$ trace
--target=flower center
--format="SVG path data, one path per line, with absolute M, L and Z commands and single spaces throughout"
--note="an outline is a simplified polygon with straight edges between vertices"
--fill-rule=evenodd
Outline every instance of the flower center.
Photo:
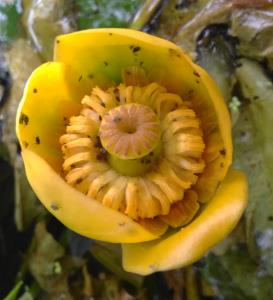
M 143 104 L 132 103 L 128 104 L 124 104 L 112 109 L 105 114 L 102 119 L 99 130 L 99 135 L 102 147 L 108 152 L 107 159 L 112 168 L 123 175 L 134 176 L 142 175 L 152 168 L 153 164 L 158 157 L 159 151 L 161 133 L 160 128 L 160 124 L 158 118 L 151 108 Z
M 122 84 L 103 90 L 98 87 L 93 88 L 91 95 L 85 96 L 82 100 L 82 108 L 80 115 L 71 117 L 65 134 L 60 137 L 64 159 L 63 168 L 66 181 L 80 191 L 107 206 L 120 211 L 136 220 L 153 220 L 157 219 L 174 227 L 187 223 L 195 214 L 199 208 L 198 194 L 193 188 L 204 169 L 205 163 L 202 156 L 205 148 L 200 122 L 193 109 L 177 95 L 169 92 L 163 87 L 156 83 L 151 83 L 143 86 Z M 136 75 L 132 83 L 137 84 Z
M 99 134 L 102 145 L 110 154 L 121 159 L 136 159 L 147 155 L 156 148 L 160 140 L 160 124 L 158 118 L 151 108 L 142 104 L 132 103 L 130 104 L 124 104 L 112 109 L 105 114 L 100 125 Z

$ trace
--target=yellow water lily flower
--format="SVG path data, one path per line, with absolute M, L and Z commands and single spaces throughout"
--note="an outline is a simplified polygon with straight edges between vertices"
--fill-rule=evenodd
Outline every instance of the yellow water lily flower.
M 16 128 L 28 179 L 34 191 L 48 210 L 69 228 L 85 236 L 104 241 L 122 244 L 124 268 L 128 271 L 145 275 L 154 272 L 185 266 L 199 259 L 213 246 L 224 238 L 233 229 L 240 218 L 246 205 L 247 186 L 244 174 L 230 168 L 232 157 L 231 127 L 229 113 L 217 87 L 205 71 L 195 64 L 181 49 L 171 42 L 137 31 L 125 29 L 95 29 L 60 36 L 56 39 L 54 61 L 46 63 L 35 70 L 28 81 L 18 111 Z

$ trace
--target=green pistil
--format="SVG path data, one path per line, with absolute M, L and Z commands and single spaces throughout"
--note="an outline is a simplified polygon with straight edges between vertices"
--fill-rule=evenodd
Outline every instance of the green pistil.
M 150 171 L 156 165 L 161 153 L 161 143 L 159 143 L 155 149 L 149 153 L 149 154 L 137 159 L 126 159 L 128 160 L 117 158 L 119 157 L 109 154 L 108 154 L 107 158 L 108 162 L 112 168 L 122 175 L 127 176 L 140 176 Z

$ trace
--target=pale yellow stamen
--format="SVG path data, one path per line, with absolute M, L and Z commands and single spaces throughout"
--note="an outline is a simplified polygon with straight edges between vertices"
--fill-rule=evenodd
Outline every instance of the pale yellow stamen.
M 212 146 L 209 152 L 205 152 L 205 145 L 201 123 L 194 110 L 187 105 L 179 95 L 167 92 L 166 88 L 154 82 L 149 84 L 142 71 L 137 68 L 131 68 L 123 72 L 124 84 L 103 90 L 96 86 L 90 95 L 86 95 L 82 101 L 83 107 L 79 116 L 72 117 L 64 135 L 60 137 L 64 159 L 63 167 L 66 181 L 80 191 L 106 206 L 124 213 L 144 225 L 155 227 L 157 231 L 165 231 L 166 227 L 165 223 L 174 227 L 183 225 L 191 219 L 199 208 L 198 195 L 193 189 L 206 166 L 204 154 L 213 161 L 217 159 Z
M 164 222 L 173 227 L 179 227 L 189 223 L 194 216 L 198 210 L 200 206 L 198 203 L 198 196 L 196 192 L 192 190 L 188 190 L 190 191 L 186 191 L 183 200 L 182 200 L 178 202 L 173 205 L 172 206 L 169 214 L 165 216 L 161 216 L 161 218 Z

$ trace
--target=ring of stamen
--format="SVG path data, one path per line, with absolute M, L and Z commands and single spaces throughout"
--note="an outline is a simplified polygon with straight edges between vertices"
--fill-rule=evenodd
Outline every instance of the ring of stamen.
M 63 167 L 66 181 L 80 191 L 113 209 L 120 211 L 136 220 L 158 220 L 174 227 L 180 226 L 190 221 L 198 210 L 198 193 L 193 189 L 206 166 L 203 157 L 205 145 L 199 119 L 193 109 L 181 99 L 179 95 L 168 93 L 165 88 L 154 82 L 143 86 L 135 86 L 123 84 L 103 90 L 98 87 L 94 88 L 90 96 L 86 95 L 82 101 L 83 107 L 79 116 L 71 117 L 65 133 L 60 139 L 64 156 L 64 162 Z

